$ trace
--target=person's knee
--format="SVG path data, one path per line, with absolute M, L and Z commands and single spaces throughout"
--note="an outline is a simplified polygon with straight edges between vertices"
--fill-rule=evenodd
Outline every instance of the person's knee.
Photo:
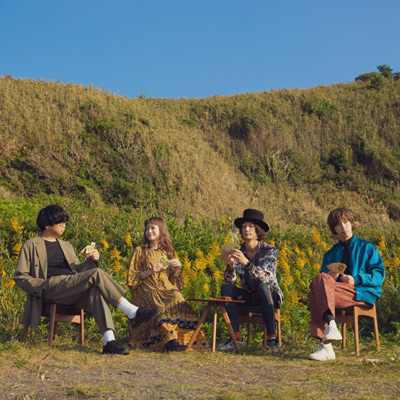
M 221 287 L 221 296 L 223 296 L 232 297 L 234 285 L 229 283 L 227 284 L 223 284 Z
M 272 304 L 272 302 L 270 290 L 270 285 L 267 284 L 267 283 L 263 283 L 259 285 L 258 284 L 257 290 L 260 300 L 260 301 L 264 301 Z

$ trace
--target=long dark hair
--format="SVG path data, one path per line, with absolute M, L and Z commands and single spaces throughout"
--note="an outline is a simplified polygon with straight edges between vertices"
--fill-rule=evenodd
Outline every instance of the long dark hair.
M 159 244 L 159 248 L 167 252 L 168 259 L 171 259 L 175 257 L 175 251 L 172 245 L 172 241 L 168 231 L 168 228 L 166 223 L 162 218 L 158 217 L 152 217 L 148 219 L 144 222 L 145 229 L 148 224 L 154 224 L 158 226 L 160 233 Z M 150 242 L 147 238 L 144 231 L 144 234 L 141 246 L 143 250 L 144 249 L 149 248 Z

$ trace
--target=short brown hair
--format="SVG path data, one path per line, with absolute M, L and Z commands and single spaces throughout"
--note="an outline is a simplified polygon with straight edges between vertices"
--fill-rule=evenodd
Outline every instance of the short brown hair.
M 353 231 L 356 228 L 354 216 L 352 212 L 344 208 L 338 208 L 332 211 L 331 211 L 329 215 L 328 214 L 327 222 L 329 227 L 331 231 L 334 235 L 337 235 L 335 228 L 342 220 L 347 220 L 351 223 Z
M 255 223 L 254 222 L 255 229 L 257 236 L 258 241 L 265 241 L 266 232 L 258 225 Z M 242 225 L 240 228 L 240 232 L 242 239 L 243 237 L 242 230 L 243 224 Z

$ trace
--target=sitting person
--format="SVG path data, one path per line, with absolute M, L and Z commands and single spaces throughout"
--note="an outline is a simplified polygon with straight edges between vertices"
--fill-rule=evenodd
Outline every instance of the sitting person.
M 153 217 L 145 221 L 145 230 L 141 246 L 136 248 L 130 261 L 127 283 L 132 290 L 131 300 L 140 306 L 147 307 L 160 307 L 161 311 L 157 317 L 139 329 L 129 331 L 130 345 L 137 348 L 153 351 L 185 351 L 188 343 L 198 323 L 198 319 L 194 311 L 186 301 L 180 291 L 184 286 L 181 274 L 181 263 L 176 257 L 167 226 L 164 220 L 158 217 Z M 208 349 L 208 345 L 204 338 L 204 334 L 201 330 L 192 349 Z
M 319 274 L 312 280 L 308 297 L 311 311 L 311 336 L 321 340 L 318 350 L 308 355 L 308 359 L 320 361 L 335 360 L 335 355 L 332 345 L 333 341 L 341 341 L 342 337 L 336 326 L 335 319 L 335 308 L 344 308 L 364 302 L 373 305 L 382 293 L 382 286 L 385 276 L 385 270 L 382 258 L 377 248 L 369 242 L 360 239 L 352 234 L 355 227 L 355 219 L 351 212 L 343 208 L 338 208 L 330 213 L 327 220 L 330 229 L 333 234 L 339 237 L 339 242 L 326 252 L 323 258 L 323 263 Z M 343 263 L 346 267 L 342 274 L 337 271 L 330 271 L 328 267 L 334 263 Z
M 69 216 L 63 208 L 57 205 L 50 205 L 40 210 L 37 219 L 37 224 L 41 231 L 39 236 L 25 242 L 20 251 L 14 278 L 16 284 L 24 290 L 28 295 L 23 318 L 24 325 L 30 325 L 35 329 L 41 322 L 42 303 L 46 302 L 79 307 L 92 314 L 103 336 L 103 354 L 129 354 L 129 350 L 124 348 L 114 338 L 114 326 L 110 310 L 109 304 L 120 309 L 129 317 L 131 329 L 136 329 L 145 322 L 149 321 L 158 313 L 158 309 L 147 310 L 133 305 L 124 298 L 126 291 L 98 267 L 99 253 L 97 249 L 93 249 L 88 252 L 86 261 L 82 264 L 76 256 L 72 246 L 69 242 L 57 238 L 64 233 Z
M 229 297 L 235 300 L 245 300 L 245 304 L 251 306 L 257 305 L 261 306 L 263 317 L 267 331 L 267 346 L 273 351 L 279 351 L 279 343 L 275 331 L 275 307 L 282 307 L 283 295 L 277 281 L 276 272 L 277 249 L 265 242 L 265 233 L 269 230 L 269 226 L 264 221 L 264 216 L 260 211 L 252 209 L 245 209 L 242 218 L 238 218 L 234 221 L 235 225 L 239 230 L 244 242 L 239 249 L 233 249 L 223 252 L 223 261 L 228 265 L 223 274 L 225 283 L 221 288 L 221 296 Z M 236 303 L 226 303 L 225 306 L 228 314 L 240 348 L 245 345 L 240 333 Z M 226 343 L 220 346 L 218 350 L 225 351 L 236 350 L 233 341 L 229 339 Z M 234 286 L 238 275 L 240 279 L 242 288 Z

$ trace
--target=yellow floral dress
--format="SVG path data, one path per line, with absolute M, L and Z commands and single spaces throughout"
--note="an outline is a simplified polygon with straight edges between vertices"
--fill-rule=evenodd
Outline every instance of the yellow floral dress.
M 165 251 L 156 249 L 143 249 L 137 246 L 131 259 L 127 279 L 127 283 L 131 289 L 131 302 L 137 306 L 149 309 L 157 306 L 162 307 L 161 313 L 150 321 L 133 330 L 129 327 L 129 343 L 131 347 L 153 351 L 162 351 L 164 345 L 170 340 L 177 339 L 181 345 L 188 343 L 198 322 L 198 317 L 191 307 L 185 300 L 180 291 L 184 286 L 182 276 L 174 277 L 174 268 L 170 265 L 165 269 L 151 275 L 142 280 L 139 276 L 139 272 L 151 269 L 154 264 L 158 262 L 163 263 L 167 255 Z M 200 331 L 192 348 L 198 350 L 208 350 L 209 346 L 205 339 L 204 333 Z

